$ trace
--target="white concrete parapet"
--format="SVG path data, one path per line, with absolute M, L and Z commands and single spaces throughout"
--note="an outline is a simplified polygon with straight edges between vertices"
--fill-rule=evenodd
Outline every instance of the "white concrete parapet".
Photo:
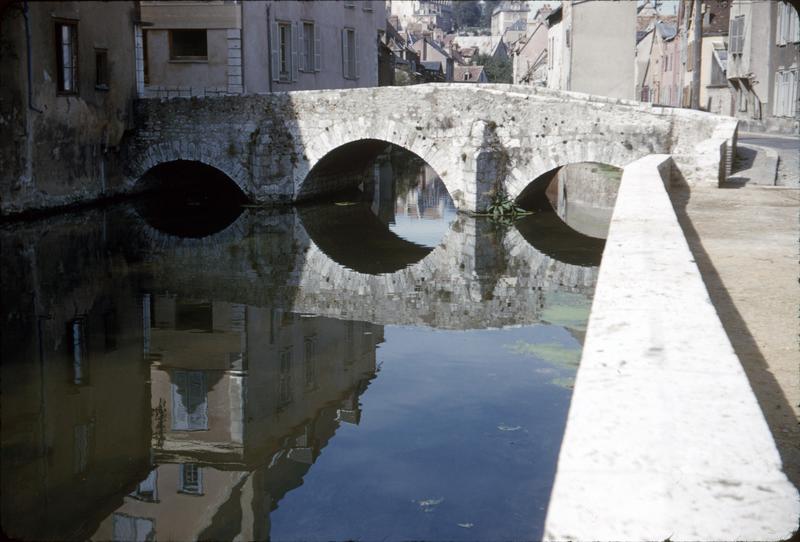
M 545 540 L 779 540 L 789 538 L 797 527 L 800 510 L 798 492 L 783 473 L 779 454 L 750 385 L 710 300 L 664 186 L 674 165 L 669 155 L 651 155 L 631 163 L 624 170 L 601 267 L 545 526 Z

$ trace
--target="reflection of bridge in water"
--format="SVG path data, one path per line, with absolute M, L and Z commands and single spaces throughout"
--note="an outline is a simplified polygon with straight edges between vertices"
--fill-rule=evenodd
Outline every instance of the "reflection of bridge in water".
M 565 263 L 536 249 L 517 229 L 497 229 L 488 221 L 460 215 L 440 244 L 417 262 L 393 272 L 375 275 L 354 271 L 331 258 L 313 239 L 317 231 L 332 228 L 329 214 L 341 212 L 331 206 L 308 208 L 299 212 L 266 216 L 254 213 L 245 214 L 227 229 L 210 238 L 198 240 L 175 240 L 150 229 L 143 230 L 150 241 L 163 249 L 154 267 L 154 281 L 166 289 L 197 297 L 215 296 L 230 302 L 277 306 L 287 311 L 363 321 L 384 325 L 418 325 L 450 329 L 473 329 L 538 323 L 549 302 L 548 292 L 558 291 L 591 296 L 597 276 L 597 260 L 592 265 Z M 394 243 L 385 244 L 383 248 L 390 252 L 407 248 L 407 241 L 397 238 Z M 198 243 L 206 246 L 201 255 L 195 248 Z M 345 240 L 357 248 L 360 239 Z M 375 254 L 363 254 L 368 260 L 380 256 Z M 362 235 L 367 238 L 372 232 L 363 230 Z

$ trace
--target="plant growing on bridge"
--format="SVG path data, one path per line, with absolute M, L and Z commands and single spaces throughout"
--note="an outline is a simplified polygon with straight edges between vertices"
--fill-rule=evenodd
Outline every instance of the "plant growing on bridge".
M 487 212 L 479 214 L 479 216 L 488 216 L 492 221 L 503 223 L 510 224 L 514 221 L 524 216 L 532 214 L 532 212 L 523 209 L 503 191 L 499 190 L 493 195 L 490 203 L 487 208 Z

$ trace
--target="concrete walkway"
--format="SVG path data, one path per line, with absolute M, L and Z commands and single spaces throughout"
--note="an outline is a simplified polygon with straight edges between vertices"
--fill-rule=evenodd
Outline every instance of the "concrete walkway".
M 800 251 L 800 190 L 779 186 L 761 186 L 775 170 L 752 168 L 748 172 L 751 182 L 731 183 L 722 188 L 704 187 L 684 188 L 672 191 L 673 204 L 713 303 L 748 377 L 778 447 L 786 474 L 796 487 L 800 487 L 800 334 L 800 285 L 798 281 L 798 255 Z M 800 152 L 797 138 L 743 137 L 748 145 L 758 141 L 758 147 L 771 145 L 782 161 L 778 182 L 796 184 L 800 176 L 797 157 Z

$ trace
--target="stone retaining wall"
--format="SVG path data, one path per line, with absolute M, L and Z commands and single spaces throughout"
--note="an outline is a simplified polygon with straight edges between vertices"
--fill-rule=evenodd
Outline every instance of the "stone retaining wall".
M 664 187 L 675 169 L 671 157 L 655 154 L 632 163 L 624 171 L 604 253 L 545 526 L 546 540 L 782 540 L 791 537 L 800 515 L 798 493 L 782 471 L 781 460 L 755 396 L 713 306 Z

